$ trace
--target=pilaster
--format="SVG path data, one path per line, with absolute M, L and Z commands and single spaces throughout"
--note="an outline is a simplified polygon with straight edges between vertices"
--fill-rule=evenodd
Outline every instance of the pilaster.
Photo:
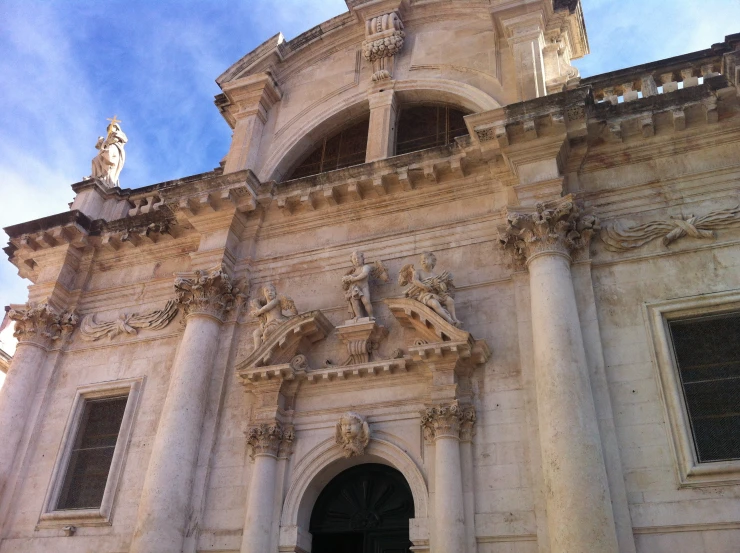
M 366 162 L 369 163 L 391 157 L 395 154 L 395 150 L 397 111 L 397 101 L 394 89 L 386 87 L 382 90 L 374 90 L 368 96 L 370 107 L 370 118 Z
M 231 173 L 246 169 L 255 171 L 264 127 L 271 109 L 282 97 L 282 92 L 270 73 L 261 73 L 224 83 L 222 89 L 229 103 L 221 107 L 234 130 L 231 147 L 227 156 L 224 172 Z
M 502 20 L 502 24 L 514 59 L 517 79 L 518 95 L 521 102 L 547 95 L 543 49 L 545 45 L 545 39 L 544 34 L 545 24 L 543 11 L 538 11 Z

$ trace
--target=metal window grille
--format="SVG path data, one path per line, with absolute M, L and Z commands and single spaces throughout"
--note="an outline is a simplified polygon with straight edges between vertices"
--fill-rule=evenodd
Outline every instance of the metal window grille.
M 693 435 L 696 453 L 700 463 L 740 460 L 740 312 L 671 321 L 669 326 L 684 396 Z
M 468 135 L 468 131 L 464 121 L 464 112 L 445 106 L 413 106 L 402 109 L 398 122 L 398 127 L 396 149 L 396 155 L 403 154 L 453 143 L 456 137 Z
M 369 128 L 369 118 L 357 123 L 335 135 L 324 139 L 318 147 L 314 150 L 296 167 L 288 180 L 301 178 L 365 163 Z
M 85 509 L 95 509 L 101 506 L 106 485 L 128 397 L 127 395 L 118 397 L 86 400 L 82 412 L 65 476 L 57 507 L 60 510 Z

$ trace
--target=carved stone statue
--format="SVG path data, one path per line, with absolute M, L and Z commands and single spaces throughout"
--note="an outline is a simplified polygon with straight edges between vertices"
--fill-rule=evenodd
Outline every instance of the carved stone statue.
M 370 439 L 370 431 L 369 426 L 365 419 L 356 413 L 352 412 L 346 412 L 340 419 L 336 426 L 336 443 L 341 446 L 347 458 L 355 456 L 363 455 Z
M 371 279 L 376 279 L 384 282 L 388 282 L 388 270 L 379 260 L 373 264 L 366 264 L 363 252 L 356 251 L 352 253 L 351 260 L 353 267 L 341 280 L 345 291 L 345 298 L 348 303 L 348 310 L 351 320 L 355 322 L 362 318 L 374 318 L 373 309 L 371 301 L 370 286 Z
M 116 117 L 114 116 L 107 128 L 107 137 L 99 137 L 95 147 L 100 151 L 92 161 L 92 173 L 90 178 L 99 180 L 108 187 L 115 187 L 119 186 L 119 177 L 125 161 L 125 152 L 124 147 L 128 140 L 126 135 L 122 130 Z
M 252 309 L 250 313 L 260 321 L 260 328 L 255 330 L 253 334 L 255 349 L 259 348 L 274 330 L 290 318 L 298 315 L 297 309 L 293 300 L 286 296 L 278 295 L 274 286 L 272 283 L 266 283 L 260 290 L 261 297 L 253 299 L 250 303 Z M 287 312 L 289 316 L 284 315 Z
M 399 285 L 404 286 L 409 286 L 405 291 L 405 296 L 415 300 L 431 308 L 445 320 L 458 328 L 462 324 L 456 317 L 455 305 L 453 295 L 454 287 L 452 274 L 446 271 L 439 275 L 435 275 L 433 271 L 436 264 L 436 258 L 433 253 L 426 252 L 421 255 L 422 270 L 418 270 L 410 264 L 403 267 L 399 275 Z

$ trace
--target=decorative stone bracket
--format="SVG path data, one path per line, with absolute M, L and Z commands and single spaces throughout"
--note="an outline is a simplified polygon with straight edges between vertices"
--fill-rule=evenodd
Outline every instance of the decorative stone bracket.
M 405 36 L 403 23 L 396 11 L 374 17 L 366 21 L 366 39 L 363 45 L 363 54 L 366 60 L 373 64 L 373 73 L 372 80 L 376 82 L 391 79 L 395 57 L 403 48 Z
M 377 349 L 378 345 L 388 334 L 388 330 L 384 327 L 377 324 L 374 319 L 366 318 L 356 322 L 337 327 L 337 334 L 346 346 L 348 351 L 349 356 L 346 361 L 341 365 L 346 366 L 369 363 L 372 352 Z

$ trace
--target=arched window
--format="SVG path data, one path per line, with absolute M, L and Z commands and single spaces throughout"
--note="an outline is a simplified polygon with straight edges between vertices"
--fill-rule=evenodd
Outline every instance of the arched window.
M 396 155 L 403 154 L 453 143 L 455 138 L 469 134 L 463 118 L 467 113 L 448 106 L 432 106 L 419 105 L 402 108 L 399 118 L 397 128 Z
M 307 156 L 303 160 L 293 171 L 288 180 L 296 179 L 310 176 L 351 166 L 365 163 L 369 126 L 369 117 L 334 135 L 326 138 Z

